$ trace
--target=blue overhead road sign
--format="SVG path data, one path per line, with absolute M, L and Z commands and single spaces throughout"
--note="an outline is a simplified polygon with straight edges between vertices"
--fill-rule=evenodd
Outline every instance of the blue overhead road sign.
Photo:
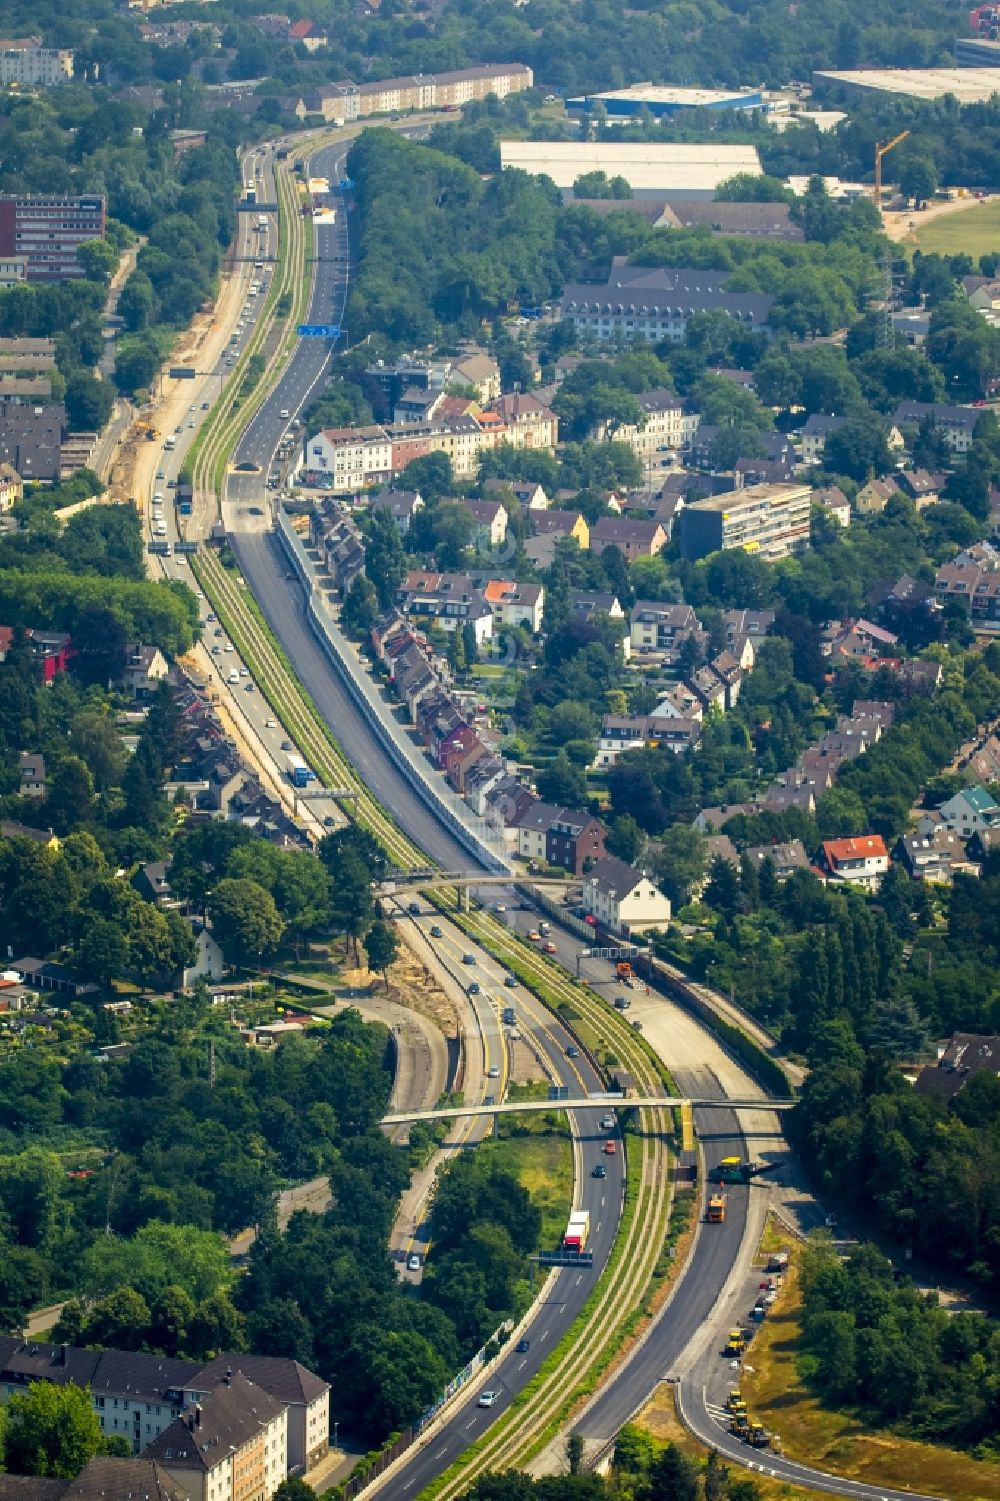
M 304 324 L 297 327 L 297 332 L 300 337 L 307 338 L 324 338 L 335 339 L 340 335 L 340 325 L 314 325 Z

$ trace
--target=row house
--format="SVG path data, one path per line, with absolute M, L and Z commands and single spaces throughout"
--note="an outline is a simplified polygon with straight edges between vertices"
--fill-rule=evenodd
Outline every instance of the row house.
M 327 500 L 311 516 L 311 529 L 314 543 L 321 549 L 326 569 L 342 598 L 346 596 L 355 578 L 365 570 L 365 547 L 363 538 L 356 523 L 347 511 L 336 502 Z
M 957 600 L 973 621 L 990 622 L 1000 620 L 1000 568 L 990 564 L 969 563 L 963 565 L 956 561 L 941 566 L 935 576 L 934 591 L 936 601 L 941 605 Z
M 599 556 L 609 546 L 618 547 L 627 563 L 638 557 L 649 557 L 657 555 L 667 545 L 668 535 L 661 523 L 654 520 L 633 520 L 618 516 L 601 516 L 590 532 L 590 550 Z
M 493 637 L 493 612 L 469 575 L 410 570 L 397 593 L 397 603 L 403 614 L 428 627 L 435 624 L 449 633 L 471 624 L 479 645 Z
M 922 423 L 929 421 L 939 430 L 952 452 L 957 454 L 967 452 L 972 444 L 975 427 L 982 413 L 980 408 L 918 401 L 904 401 L 898 405 L 891 419 L 891 425 L 902 433 L 912 434 L 918 431 Z
M 473 540 L 473 546 L 478 553 L 486 553 L 503 545 L 506 540 L 509 520 L 506 508 L 500 501 L 487 498 L 478 500 L 462 500 L 461 503 L 471 516 L 475 529 Z
M 558 416 L 537 397 L 529 393 L 515 392 L 502 395 L 490 404 L 488 410 L 500 418 L 505 428 L 504 440 L 515 448 L 553 450 L 558 442 Z
M 517 854 L 522 858 L 533 862 L 562 867 L 578 878 L 593 863 L 604 856 L 604 826 L 587 811 L 556 807 L 536 799 L 517 816 L 514 825 L 517 832 Z
M 543 486 L 535 482 L 506 479 L 491 478 L 484 481 L 483 490 L 486 495 L 510 493 L 523 509 L 535 513 L 533 519 L 536 522 L 541 519 L 538 514 L 548 511 L 549 499 Z M 579 544 L 585 549 L 588 544 L 585 539 Z
M 597 442 L 614 441 L 626 444 L 644 465 L 650 465 L 665 462 L 656 455 L 689 448 L 702 418 L 691 402 L 672 391 L 656 389 L 635 396 L 635 400 L 644 415 L 640 423 L 626 423 L 612 427 L 606 423 L 598 424 L 592 435 Z
M 390 487 L 379 492 L 371 503 L 371 510 L 385 513 L 390 516 L 401 534 L 405 535 L 409 530 L 415 515 L 424 508 L 425 503 L 418 490 L 401 490 Z
M 163 1454 L 154 1452 L 179 1419 L 196 1417 L 200 1405 L 206 1438 L 213 1419 L 208 1405 L 217 1394 L 225 1394 L 226 1413 L 255 1427 L 256 1417 L 268 1412 L 267 1424 L 275 1424 L 259 1486 L 248 1494 L 270 1496 L 287 1474 L 311 1469 L 328 1454 L 330 1386 L 294 1359 L 225 1352 L 206 1364 L 151 1354 L 110 1349 L 84 1349 L 65 1344 L 26 1342 L 16 1337 L 0 1336 L 0 1402 L 40 1381 L 88 1389 L 103 1435 L 125 1437 L 134 1453 L 157 1459 L 172 1474 L 172 1467 Z M 215 1501 L 236 1501 L 234 1491 L 215 1489 Z M 185 1480 L 181 1482 L 187 1496 L 193 1495 Z

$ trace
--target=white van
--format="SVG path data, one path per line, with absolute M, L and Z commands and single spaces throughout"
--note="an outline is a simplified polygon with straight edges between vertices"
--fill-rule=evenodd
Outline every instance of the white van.
M 166 537 L 166 526 L 165 521 L 159 520 L 154 523 L 153 530 L 154 534 L 158 537 Z
M 238 684 L 240 680 L 240 676 L 238 670 L 233 670 L 229 672 L 227 680 L 229 684 Z

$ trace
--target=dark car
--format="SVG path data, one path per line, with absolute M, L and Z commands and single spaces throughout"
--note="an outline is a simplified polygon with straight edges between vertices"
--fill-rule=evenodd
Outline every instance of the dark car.
M 470 995 L 478 995 L 482 989 L 478 981 L 473 981 L 468 987 L 467 993 Z
M 575 1058 L 579 1056 L 579 1049 L 576 1045 L 571 1045 L 566 1048 L 566 1056 L 570 1058 Z
M 412 902 L 408 904 L 408 913 L 412 916 L 419 916 L 421 912 L 420 904 L 416 902 Z
M 593 1170 L 592 1177 L 599 1179 L 607 1178 L 607 1170 L 604 1164 L 597 1164 Z
M 477 963 L 476 957 L 472 952 L 468 952 L 462 955 L 462 962 L 464 965 L 473 966 Z
M 443 930 L 440 925 L 433 924 L 430 931 L 432 937 L 439 939 L 443 937 Z
M 524 1338 L 519 1340 L 515 1348 L 517 1353 L 526 1353 L 530 1348 L 530 1339 Z

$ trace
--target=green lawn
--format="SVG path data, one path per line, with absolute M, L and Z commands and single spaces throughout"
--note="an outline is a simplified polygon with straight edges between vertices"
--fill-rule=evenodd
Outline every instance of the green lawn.
M 513 1174 L 527 1191 L 542 1213 L 541 1246 L 548 1247 L 558 1244 L 564 1232 L 572 1205 L 573 1185 L 573 1161 L 571 1141 L 563 1126 L 556 1130 L 533 1129 L 525 1134 L 484 1141 L 478 1149 Z M 534 1116 L 533 1121 L 541 1120 L 545 1117 Z
M 985 200 L 971 200 L 968 207 L 929 221 L 924 227 L 919 225 L 920 214 L 913 215 L 918 227 L 915 232 L 916 245 L 925 253 L 937 252 L 945 255 L 967 253 L 975 260 L 984 253 L 1000 250 L 1000 196 Z

